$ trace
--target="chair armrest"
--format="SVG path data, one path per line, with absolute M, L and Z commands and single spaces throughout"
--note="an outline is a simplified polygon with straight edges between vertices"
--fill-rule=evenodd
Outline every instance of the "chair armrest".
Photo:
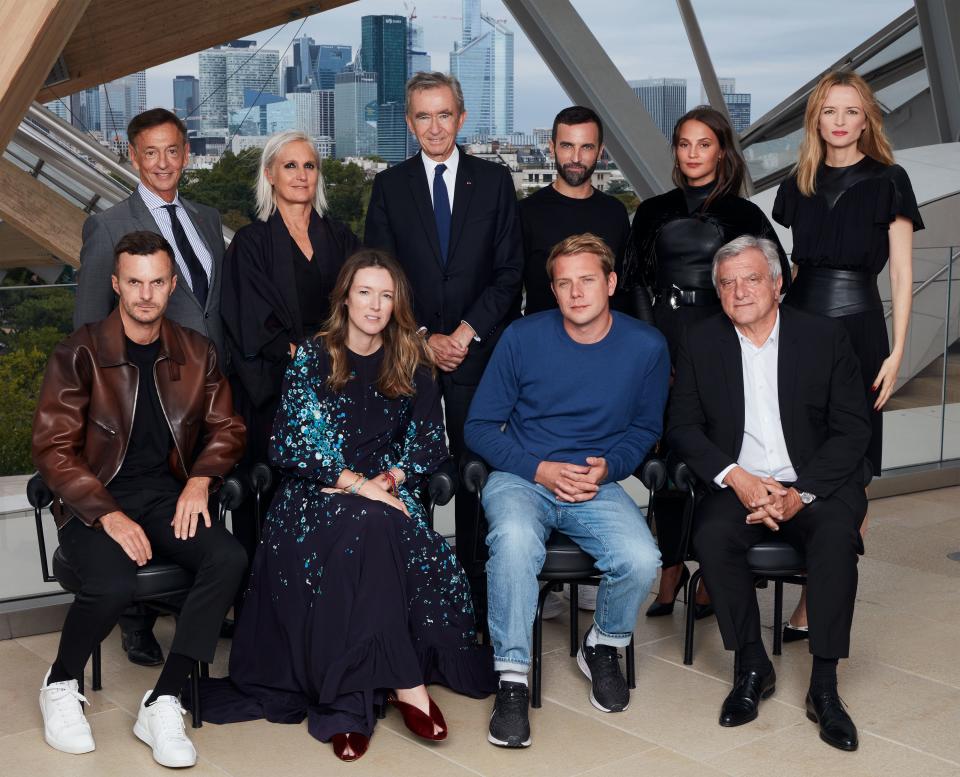
M 264 462 L 259 462 L 250 469 L 249 476 L 249 483 L 250 487 L 254 493 L 263 493 L 271 488 L 273 481 L 273 470 Z
M 678 489 L 689 492 L 695 489 L 697 478 L 687 464 L 682 460 L 675 458 L 669 462 L 669 471 L 670 479 Z
M 479 496 L 486 483 L 489 473 L 488 467 L 483 460 L 469 454 L 462 462 L 461 467 L 461 476 L 463 484 L 468 491 Z
M 661 489 L 666 485 L 667 479 L 667 467 L 664 461 L 658 457 L 651 456 L 644 461 L 634 474 L 651 494 Z
M 446 505 L 455 495 L 458 485 L 457 468 L 452 458 L 448 458 L 429 478 L 427 489 L 431 505 Z
M 218 493 L 219 504 L 225 510 L 233 510 L 240 506 L 244 499 L 245 495 L 245 491 L 241 479 L 234 474 L 226 477 Z
M 50 505 L 53 500 L 53 493 L 45 483 L 39 473 L 35 473 L 29 480 L 26 488 L 26 492 L 29 504 L 34 508 L 42 509 Z

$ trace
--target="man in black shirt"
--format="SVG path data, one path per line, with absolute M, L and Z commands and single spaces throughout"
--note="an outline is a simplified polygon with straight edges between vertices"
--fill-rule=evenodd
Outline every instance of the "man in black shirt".
M 558 113 L 553 123 L 550 150 L 556 161 L 557 176 L 553 182 L 519 202 L 524 256 L 524 286 L 526 294 L 525 315 L 558 307 L 545 270 L 546 260 L 553 246 L 574 234 L 592 233 L 603 239 L 615 254 L 615 272 L 621 276 L 623 254 L 629 237 L 630 227 L 626 209 L 619 200 L 594 188 L 590 180 L 603 149 L 603 130 L 601 121 L 593 110 L 581 106 L 571 106 Z

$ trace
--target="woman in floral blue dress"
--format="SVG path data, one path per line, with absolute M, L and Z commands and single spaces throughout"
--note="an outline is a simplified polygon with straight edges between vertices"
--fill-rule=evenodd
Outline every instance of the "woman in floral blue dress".
M 436 681 L 468 696 L 481 697 L 497 689 L 491 652 L 477 644 L 469 585 L 450 547 L 428 524 L 417 496 L 427 477 L 448 457 L 438 391 L 425 347 L 416 333 L 407 281 L 397 263 L 384 253 L 363 250 L 345 262 L 331 297 L 331 314 L 323 331 L 300 347 L 288 369 L 270 447 L 271 462 L 284 476 L 269 512 L 231 652 L 229 683 L 214 680 L 204 685 L 204 718 L 216 722 L 256 719 L 296 723 L 307 717 L 310 734 L 322 741 L 331 741 L 342 760 L 355 760 L 365 752 L 375 724 L 374 705 L 388 701 L 400 709 L 409 728 L 426 739 L 441 739 L 447 734 L 443 717 L 424 687 Z

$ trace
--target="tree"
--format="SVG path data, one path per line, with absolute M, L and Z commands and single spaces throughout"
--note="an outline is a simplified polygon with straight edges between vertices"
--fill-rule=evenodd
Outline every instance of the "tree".
M 346 223 L 356 235 L 362 239 L 366 214 L 372 190 L 372 181 L 367 179 L 365 171 L 354 163 L 346 164 L 338 160 L 324 159 L 322 166 L 323 177 L 326 189 L 329 214 L 334 218 Z
M 260 148 L 248 148 L 235 155 L 229 151 L 224 153 L 211 169 L 187 171 L 179 186 L 180 194 L 189 199 L 213 207 L 220 211 L 226 225 L 235 230 L 256 218 L 255 184 L 261 153 Z

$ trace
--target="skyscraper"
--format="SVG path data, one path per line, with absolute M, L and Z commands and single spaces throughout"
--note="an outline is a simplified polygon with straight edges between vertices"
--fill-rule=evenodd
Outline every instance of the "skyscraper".
M 457 140 L 463 141 L 479 137 L 504 136 L 512 133 L 514 126 L 514 37 L 504 20 L 497 20 L 481 13 L 479 0 L 463 0 L 462 15 L 462 39 L 450 54 L 450 73 L 459 79 L 462 86 L 467 116 Z
M 670 139 L 672 135 L 674 126 L 679 118 L 686 112 L 686 79 L 657 78 L 628 81 L 629 85 L 666 138 Z
M 178 117 L 186 123 L 188 132 L 198 132 L 200 128 L 200 117 L 198 111 L 200 89 L 199 84 L 199 79 L 191 75 L 179 75 L 174 78 L 173 85 L 174 111 Z
M 229 112 L 238 110 L 243 106 L 245 89 L 253 89 L 259 92 L 281 96 L 281 80 L 279 70 L 279 50 L 258 48 L 254 40 L 238 40 L 200 52 L 199 63 L 201 131 L 205 132 L 224 131 L 228 124 Z
M 407 76 L 407 54 L 408 46 L 407 21 L 405 17 L 393 15 L 368 15 L 361 18 L 362 41 L 359 60 L 363 71 L 369 74 L 376 74 L 378 114 L 377 119 L 377 155 L 391 163 L 402 161 L 406 156 L 405 87 Z
M 126 126 L 132 118 L 146 109 L 146 71 L 140 71 L 101 85 L 100 90 L 101 130 L 106 141 L 121 153 L 125 152 L 127 145 Z
M 352 61 L 352 47 L 347 45 L 329 44 L 316 44 L 311 37 L 303 37 L 295 40 L 293 44 L 293 57 L 292 72 L 286 76 L 285 92 L 304 91 L 311 91 L 319 89 L 334 89 L 334 76 L 343 70 Z
M 76 127 L 87 132 L 98 132 L 101 128 L 100 93 L 99 87 L 91 87 L 70 95 L 69 99 L 71 116 L 71 123 Z
M 71 122 L 70 113 L 70 109 L 68 101 L 57 99 L 44 103 L 43 106 L 63 121 L 67 122 Z
M 749 127 L 751 118 L 751 102 L 752 98 L 750 93 L 737 93 L 736 88 L 735 78 L 718 78 L 720 89 L 730 117 L 732 126 L 735 132 L 741 133 Z M 701 86 L 701 101 L 705 104 L 709 102 L 705 91 Z
M 350 156 L 370 156 L 377 153 L 377 115 L 378 111 L 376 74 L 368 73 L 361 70 L 348 69 L 336 75 L 334 95 L 335 129 L 335 142 L 337 157 L 342 158 Z
M 431 58 L 425 49 L 422 25 L 413 24 L 412 17 L 407 20 L 407 80 L 416 72 L 428 72 L 432 70 Z

